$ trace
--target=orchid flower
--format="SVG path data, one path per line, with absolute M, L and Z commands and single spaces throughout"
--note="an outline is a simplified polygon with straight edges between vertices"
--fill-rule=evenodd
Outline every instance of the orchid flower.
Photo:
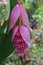
M 25 9 L 21 3 L 20 5 L 20 1 L 13 9 L 10 16 L 8 24 L 8 30 L 9 32 L 12 28 L 12 41 L 15 45 L 19 53 L 20 53 L 24 52 L 26 48 L 31 46 L 30 35 L 29 26 L 29 22 L 27 13 Z M 16 23 L 17 21 L 19 24 L 20 25 L 15 25 Z M 21 25 L 21 22 L 25 23 L 23 24 L 25 25 Z M 19 1 L 20 0 L 18 0 L 18 1 Z

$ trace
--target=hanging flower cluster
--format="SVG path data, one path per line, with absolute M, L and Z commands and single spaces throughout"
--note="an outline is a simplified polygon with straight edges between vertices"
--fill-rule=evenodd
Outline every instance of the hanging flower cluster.
M 29 20 L 28 20 L 28 16 L 26 11 L 25 8 L 22 5 L 19 0 L 18 0 L 18 4 L 13 8 L 12 12 L 11 12 L 10 19 L 9 19 L 9 23 L 8 23 L 8 31 L 10 31 L 12 29 L 12 40 L 18 51 L 18 53 L 21 53 L 21 54 L 25 52 L 26 49 L 27 49 L 27 47 L 30 47 L 31 46 L 31 42 L 30 42 Z M 19 24 L 18 25 L 15 25 L 17 21 Z M 20 24 L 23 23 L 23 24 Z M 24 25 L 23 25 L 24 24 Z

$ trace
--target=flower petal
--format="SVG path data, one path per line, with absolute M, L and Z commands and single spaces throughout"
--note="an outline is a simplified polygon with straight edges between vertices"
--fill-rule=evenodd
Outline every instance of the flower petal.
M 20 6 L 21 16 L 22 20 L 27 27 L 29 27 L 29 22 L 27 13 L 24 7 L 20 4 Z
M 12 30 L 12 42 L 13 40 L 15 35 L 18 30 L 19 26 L 14 26 Z
M 11 28 L 12 30 L 12 28 L 15 24 L 20 15 L 20 11 L 19 4 L 17 4 L 13 9 L 11 13 L 10 18 L 8 24 L 8 32 Z
M 20 27 L 20 32 L 22 36 L 22 37 L 24 40 L 28 45 L 29 46 L 31 46 L 30 37 L 30 33 L 27 27 L 23 26 Z

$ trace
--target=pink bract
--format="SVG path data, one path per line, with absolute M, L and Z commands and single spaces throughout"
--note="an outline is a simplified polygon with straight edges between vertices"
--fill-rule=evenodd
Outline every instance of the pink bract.
M 10 16 L 8 26 L 8 31 L 10 31 L 14 26 L 16 22 L 17 21 L 19 21 L 17 20 L 21 18 L 21 20 L 28 28 L 29 26 L 29 22 L 27 14 L 25 8 L 21 5 L 23 4 L 17 4 L 13 9 Z
M 11 28 L 12 29 L 18 19 L 20 15 L 20 9 L 18 3 L 13 9 L 10 16 L 8 24 L 8 30 L 9 32 Z

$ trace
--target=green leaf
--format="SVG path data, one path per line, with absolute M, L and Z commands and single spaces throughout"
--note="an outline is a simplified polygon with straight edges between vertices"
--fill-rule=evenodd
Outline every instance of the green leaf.
M 11 42 L 11 36 L 10 32 L 7 36 L 7 34 L 4 34 L 3 39 L 0 46 L 0 64 L 3 60 L 4 62 L 4 60 L 13 50 L 13 44 Z
M 0 28 L 0 63 L 2 63 L 5 59 L 5 57 L 6 59 L 13 50 L 13 43 L 11 41 L 11 33 L 7 34 L 6 32 L 7 28 L 6 30 L 7 24 L 7 22 L 5 21 L 3 26 L 1 27 Z

